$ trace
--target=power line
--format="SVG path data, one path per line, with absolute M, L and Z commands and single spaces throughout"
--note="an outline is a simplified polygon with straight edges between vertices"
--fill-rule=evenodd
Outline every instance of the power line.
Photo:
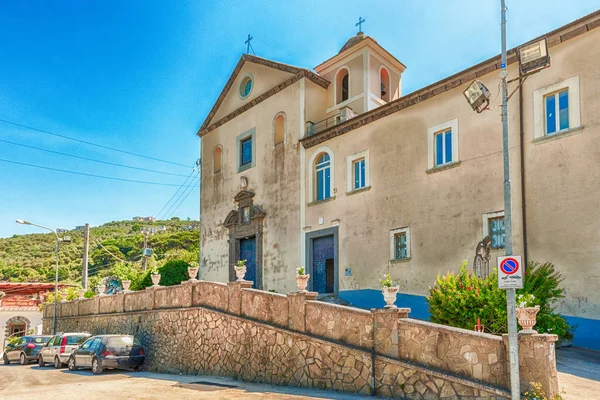
M 169 208 L 165 213 L 163 217 L 168 217 L 166 216 L 170 215 L 171 211 L 173 208 L 178 202 L 182 197 L 187 190 L 188 190 L 191 185 L 195 183 L 195 178 L 193 178 L 186 187 L 172 204 Z
M 183 198 L 177 206 L 172 212 L 172 215 L 175 214 L 175 213 L 183 203 L 189 196 L 193 191 L 194 187 L 192 186 L 189 192 Z
M 9 141 L 8 140 L 0 139 L 0 142 L 8 143 L 9 144 L 33 149 L 50 153 L 76 158 L 99 163 L 121 167 L 126 168 L 138 170 L 173 176 L 184 177 L 185 175 L 166 172 L 143 168 L 139 167 L 129 166 L 121 164 L 104 161 L 81 156 L 79 156 L 61 152 L 45 149 L 39 147 L 27 145 Z
M 135 180 L 113 177 L 91 174 L 85 173 L 66 170 L 58 169 L 50 167 L 36 165 L 3 159 L 0 159 L 0 162 L 10 163 L 25 166 L 41 169 L 49 170 L 66 173 L 86 176 L 105 179 L 120 181 L 153 185 L 164 186 L 169 186 L 174 187 L 179 185 L 173 184 L 154 182 Z
M 27 129 L 50 135 L 58 137 L 65 139 L 74 141 L 101 148 L 118 152 L 156 161 L 184 167 L 189 167 L 189 165 L 185 165 L 183 164 L 152 157 L 139 154 L 102 145 L 74 138 L 68 136 L 55 133 L 40 129 L 25 125 L 2 119 L 0 119 L 0 122 Z
M 159 217 L 164 209 L 167 207 L 179 192 L 186 184 L 188 180 L 193 174 L 195 172 L 196 168 L 194 168 L 194 169 L 188 176 L 176 191 L 167 202 L 161 209 L 157 214 L 155 214 L 157 219 L 161 219 Z M 199 169 L 200 167 L 200 160 L 197 160 L 196 165 Z

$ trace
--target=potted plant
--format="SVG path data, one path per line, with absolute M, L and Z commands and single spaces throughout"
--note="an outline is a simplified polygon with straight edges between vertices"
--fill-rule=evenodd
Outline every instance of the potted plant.
M 98 283 L 96 287 L 96 289 L 99 295 L 104 295 L 105 288 L 104 284 L 100 283 Z
M 382 289 L 383 296 L 386 303 L 385 308 L 396 308 L 398 307 L 394 304 L 396 300 L 397 294 L 399 290 L 399 286 L 393 286 L 393 282 L 389 273 L 384 275 L 384 279 L 380 280 L 380 282 Z
M 307 292 L 306 288 L 310 277 L 310 274 L 306 274 L 305 267 L 300 267 L 298 268 L 297 269 L 296 280 L 299 291 L 303 293 Z
M 159 284 L 161 277 L 161 276 L 157 268 L 155 266 L 151 271 L 151 278 L 154 287 L 160 286 Z
M 77 291 L 78 295 L 78 298 L 79 300 L 84 299 L 85 291 L 81 286 L 80 287 L 79 286 Z
M 533 328 L 536 323 L 536 315 L 540 309 L 540 305 L 535 305 L 535 299 L 534 295 L 530 294 L 522 294 L 517 297 L 517 310 L 516 308 L 517 317 L 519 324 L 524 328 L 519 333 L 537 333 Z
M 244 281 L 244 278 L 247 270 L 246 265 L 247 260 L 239 260 L 236 266 L 234 267 L 237 278 L 238 278 L 237 281 Z
M 188 272 L 190 279 L 192 282 L 197 280 L 198 273 L 199 269 L 199 264 L 200 263 L 192 261 L 194 262 L 190 262 L 188 268 Z

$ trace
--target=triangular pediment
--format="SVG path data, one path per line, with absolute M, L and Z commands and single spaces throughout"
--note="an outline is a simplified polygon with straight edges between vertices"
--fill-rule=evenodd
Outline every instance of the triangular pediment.
M 251 55 L 243 54 L 218 98 L 199 130 L 199 134 L 204 131 L 210 126 L 250 104 L 257 103 L 257 99 L 295 77 L 307 77 L 324 87 L 328 85 L 327 81 L 310 70 L 273 61 Z M 252 77 L 252 88 L 247 97 L 242 97 L 240 87 L 246 77 Z

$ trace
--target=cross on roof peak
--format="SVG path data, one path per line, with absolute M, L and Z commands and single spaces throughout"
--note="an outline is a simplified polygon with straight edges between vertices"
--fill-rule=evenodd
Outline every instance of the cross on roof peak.
M 357 33 L 362 33 L 362 22 L 363 24 L 366 20 L 361 17 L 359 17 L 359 21 L 354 25 L 359 27 L 359 32 Z

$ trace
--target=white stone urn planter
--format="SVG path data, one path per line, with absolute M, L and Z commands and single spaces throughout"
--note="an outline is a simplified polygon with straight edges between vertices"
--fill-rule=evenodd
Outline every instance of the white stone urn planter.
M 396 300 L 397 294 L 399 290 L 399 286 L 394 286 L 396 287 L 383 287 L 382 290 L 383 296 L 386 303 L 385 308 L 396 308 L 398 307 L 394 304 Z
M 85 291 L 86 290 L 78 290 L 78 296 L 80 300 L 83 299 L 84 299 Z
M 127 292 L 128 292 L 131 284 L 131 280 L 122 280 L 122 286 L 124 291 Z
M 104 285 L 100 284 L 99 283 L 96 287 L 97 291 L 99 295 L 105 295 L 104 291 L 105 289 Z
M 536 324 L 536 316 L 541 306 L 537 305 L 534 307 L 517 307 L 516 311 L 518 322 L 523 328 L 520 333 L 530 334 L 537 333 L 533 328 Z
M 199 268 L 200 267 L 188 267 L 188 274 L 190 278 L 190 281 L 196 281 L 197 279 Z
M 296 275 L 296 280 L 298 288 L 300 293 L 305 293 L 307 292 L 306 288 L 308 284 L 308 281 L 310 277 L 310 274 L 306 274 L 302 275 Z
M 154 285 L 155 287 L 160 286 L 159 284 L 161 277 L 161 275 L 160 274 L 156 274 L 152 273 L 151 275 L 151 279 L 153 283 L 153 287 Z
M 236 266 L 234 267 L 237 279 L 237 281 L 244 281 L 244 279 L 247 269 L 245 265 L 241 266 Z

